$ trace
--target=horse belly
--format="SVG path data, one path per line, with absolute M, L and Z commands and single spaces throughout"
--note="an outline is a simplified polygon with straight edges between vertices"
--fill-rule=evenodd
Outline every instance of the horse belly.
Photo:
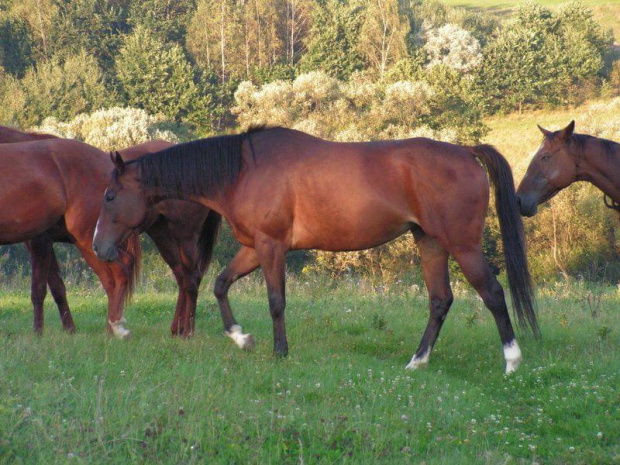
M 55 225 L 63 215 L 64 207 L 62 199 L 42 188 L 37 195 L 30 190 L 22 195 L 0 195 L 0 205 L 4 205 L 0 210 L 0 244 L 10 244 L 25 241 L 47 230 Z
M 314 218 L 311 222 L 307 219 L 296 218 L 293 225 L 292 248 L 297 249 L 316 249 L 328 251 L 344 251 L 361 250 L 375 247 L 395 239 L 409 230 L 415 219 L 391 212 L 379 212 L 375 211 L 364 215 L 343 215 L 335 217 Z

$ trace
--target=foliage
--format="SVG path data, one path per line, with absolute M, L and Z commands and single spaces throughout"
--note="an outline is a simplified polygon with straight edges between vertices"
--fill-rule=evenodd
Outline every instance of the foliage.
M 77 139 L 106 151 L 118 150 L 152 140 L 158 139 L 173 142 L 178 142 L 179 138 L 171 129 L 171 125 L 160 116 L 153 116 L 141 109 L 114 107 L 96 111 L 91 114 L 81 114 L 68 122 L 62 122 L 52 117 L 46 118 L 41 126 L 33 129 L 39 132 L 53 134 L 60 137 Z
M 339 79 L 347 79 L 354 71 L 363 69 L 363 59 L 357 50 L 356 46 L 362 25 L 360 11 L 353 6 L 338 0 L 325 0 L 317 3 L 312 19 L 312 26 L 306 42 L 306 51 L 299 63 L 301 72 L 321 71 Z
M 553 104 L 566 104 L 572 102 L 569 90 L 575 85 L 597 77 L 603 70 L 603 56 L 610 40 L 592 19 L 591 12 L 578 3 L 569 4 L 556 13 L 536 3 L 530 2 L 519 8 L 516 17 L 505 25 L 483 51 L 483 64 L 480 68 L 478 78 L 480 97 L 485 99 L 488 110 L 522 110 L 523 106 L 536 106 L 542 103 Z
M 470 72 L 478 66 L 482 60 L 481 48 L 479 42 L 467 31 L 454 24 L 447 24 L 437 29 L 428 28 L 425 32 L 426 40 L 424 48 L 430 61 L 428 66 L 435 66 L 441 64 L 453 69 L 462 73 L 466 73 Z
M 45 116 L 52 116 L 64 120 L 69 119 L 80 113 L 91 111 L 104 105 L 110 97 L 103 82 L 102 74 L 95 59 L 84 51 L 65 58 L 57 57 L 34 68 L 29 69 L 21 80 L 5 77 L 2 102 L 3 119 L 23 127 L 29 127 L 39 124 Z
M 116 62 L 116 69 L 122 90 L 126 96 L 126 101 L 132 106 L 136 106 L 154 114 L 160 113 L 173 120 L 178 121 L 190 119 L 192 114 L 199 110 L 203 104 L 208 105 L 208 96 L 202 96 L 195 81 L 194 71 L 186 58 L 182 49 L 177 44 L 167 44 L 161 41 L 149 31 L 142 27 L 138 27 L 132 34 L 126 38 Z

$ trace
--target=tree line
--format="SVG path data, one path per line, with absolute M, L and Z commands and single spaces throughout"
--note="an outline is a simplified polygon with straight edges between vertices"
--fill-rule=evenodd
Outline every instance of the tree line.
M 595 21 L 590 10 L 578 2 L 569 2 L 553 10 L 533 2 L 525 3 L 504 21 L 483 11 L 450 7 L 435 1 L 401 0 L 0 0 L 0 123 L 80 139 L 107 150 L 158 137 L 176 141 L 232 131 L 255 123 L 280 124 L 333 140 L 347 141 L 424 136 L 459 143 L 478 143 L 487 132 L 482 118 L 493 114 L 578 104 L 592 97 L 617 95 L 620 84 L 620 61 L 613 61 L 613 36 Z M 543 212 L 540 220 L 527 226 L 536 239 L 534 262 L 536 276 L 549 277 L 555 273 L 578 274 L 592 264 L 618 260 L 614 229 L 607 216 L 588 234 L 583 224 L 571 223 L 571 236 L 584 239 L 581 249 L 560 241 L 551 232 L 563 218 L 550 218 Z M 320 254 L 298 258 L 299 270 L 343 273 L 362 269 L 386 278 L 410 268 L 412 243 L 408 237 L 379 249 L 357 254 Z M 485 248 L 500 266 L 499 232 L 492 221 L 485 232 Z M 0 261 L 5 269 L 23 258 L 11 249 Z M 225 235 L 220 255 L 230 256 L 235 247 L 230 237 Z M 550 237 L 557 243 L 553 251 L 544 245 Z M 565 208 L 581 208 L 579 201 Z

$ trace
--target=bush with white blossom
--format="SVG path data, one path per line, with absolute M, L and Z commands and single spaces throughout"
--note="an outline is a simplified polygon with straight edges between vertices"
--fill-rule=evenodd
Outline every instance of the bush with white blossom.
M 430 61 L 428 66 L 432 67 L 441 64 L 463 73 L 468 73 L 475 69 L 482 61 L 482 55 L 480 43 L 471 33 L 454 24 L 446 24 L 438 28 L 425 27 L 425 33 L 426 41 L 424 48 Z
M 78 139 L 103 150 L 117 150 L 148 141 L 158 139 L 174 142 L 178 142 L 179 138 L 173 131 L 165 128 L 166 121 L 161 116 L 154 116 L 141 109 L 131 108 L 113 107 L 96 111 L 90 114 L 80 114 L 68 122 L 59 121 L 55 118 L 49 117 L 44 120 L 41 126 L 34 128 L 35 131 L 52 134 L 62 137 Z

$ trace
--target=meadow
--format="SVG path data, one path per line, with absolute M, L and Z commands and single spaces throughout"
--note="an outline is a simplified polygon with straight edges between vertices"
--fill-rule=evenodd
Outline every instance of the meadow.
M 75 335 L 63 334 L 53 304 L 46 306 L 47 327 L 42 338 L 31 333 L 31 306 L 26 292 L 3 291 L 0 296 L 0 463 L 427 463 L 620 463 L 620 324 L 620 295 L 616 287 L 594 287 L 582 282 L 553 284 L 539 289 L 539 313 L 543 334 L 542 341 L 520 334 L 524 361 L 517 373 L 506 377 L 498 334 L 489 312 L 463 283 L 454 283 L 456 299 L 426 370 L 405 371 L 427 321 L 427 294 L 415 284 L 398 283 L 388 287 L 352 279 L 333 281 L 308 275 L 290 280 L 287 309 L 290 355 L 286 360 L 273 359 L 271 326 L 261 276 L 245 278 L 230 292 L 239 322 L 258 339 L 253 352 L 242 352 L 223 334 L 219 314 L 210 291 L 212 278 L 202 286 L 196 336 L 186 341 L 168 335 L 175 294 L 142 289 L 125 311 L 134 338 L 121 341 L 104 334 L 106 303 L 99 290 L 72 291 L 71 302 L 78 331 Z

